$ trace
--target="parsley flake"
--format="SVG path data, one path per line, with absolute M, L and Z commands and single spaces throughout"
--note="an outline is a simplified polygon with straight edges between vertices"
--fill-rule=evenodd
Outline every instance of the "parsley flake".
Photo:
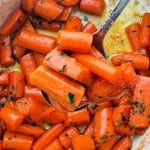
M 68 100 L 70 103 L 74 103 L 74 93 L 73 95 L 70 91 L 68 94 Z

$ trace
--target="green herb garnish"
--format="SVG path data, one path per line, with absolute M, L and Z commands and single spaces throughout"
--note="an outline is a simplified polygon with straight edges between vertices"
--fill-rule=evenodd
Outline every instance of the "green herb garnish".
M 74 93 L 73 95 L 70 91 L 68 94 L 68 100 L 70 103 L 74 103 Z

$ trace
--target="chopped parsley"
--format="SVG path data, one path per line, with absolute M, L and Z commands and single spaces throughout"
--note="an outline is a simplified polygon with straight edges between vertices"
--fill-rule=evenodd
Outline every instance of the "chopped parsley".
M 150 120 L 150 115 L 147 116 L 148 120 Z
M 74 93 L 73 95 L 70 91 L 68 94 L 68 100 L 70 103 L 74 103 Z
M 85 15 L 84 17 L 84 21 L 89 21 L 89 20 L 88 16 Z
M 59 54 L 63 57 L 67 56 L 66 55 L 66 53 L 62 52 Z
M 4 106 L 4 102 L 0 101 L 0 107 L 3 107 Z
M 91 106 L 92 109 L 96 109 L 97 108 L 97 104 L 96 103 L 92 103 Z

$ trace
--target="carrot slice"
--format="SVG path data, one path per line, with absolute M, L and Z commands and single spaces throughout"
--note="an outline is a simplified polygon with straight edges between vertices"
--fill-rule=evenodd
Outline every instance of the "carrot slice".
M 20 27 L 21 29 L 21 27 L 25 22 L 27 19 L 27 18 L 23 12 L 18 8 L 15 10 L 14 11 L 4 24 L 0 29 L 0 34 L 3 35 L 7 35 L 5 36 L 11 35 L 16 32 Z
M 77 83 L 70 80 L 63 76 L 58 73 L 46 68 L 47 67 L 41 66 L 35 70 L 32 74 L 30 80 L 31 78 L 31 83 L 40 89 L 46 92 L 56 101 L 63 106 L 68 110 L 73 110 L 79 105 L 81 100 L 83 96 L 85 91 L 84 87 Z M 61 91 L 61 94 L 57 94 L 60 93 Z
M 37 65 L 39 66 L 43 64 L 44 58 L 45 56 L 39 53 L 34 52 L 33 54 Z
M 66 31 L 60 30 L 57 35 L 58 42 L 60 45 L 60 46 L 63 50 L 67 50 L 72 51 L 83 53 L 88 53 L 90 49 L 92 44 L 93 38 L 92 34 L 83 32 L 76 32 Z
M 35 3 L 34 11 L 36 14 L 49 21 L 52 20 L 56 19 L 63 11 L 64 7 L 59 5 L 53 1 L 47 0 L 38 0 L 36 4 Z M 49 11 L 50 10 L 52 11 Z
M 97 30 L 96 26 L 91 22 L 89 22 L 83 26 L 82 31 L 82 32 L 95 33 Z
M 9 76 L 8 72 L 1 72 L 0 75 L 0 85 L 8 85 L 9 83 Z
M 80 0 L 63 0 L 62 3 L 62 4 L 66 6 L 70 6 L 77 5 L 78 4 Z
M 91 136 L 89 137 L 94 137 L 94 122 L 92 120 L 91 123 L 88 125 L 87 126 L 84 131 L 83 134 L 84 135 Z
M 89 86 L 91 85 L 93 81 L 93 77 L 89 70 L 78 62 L 78 61 L 71 57 L 67 55 L 63 52 L 59 50 L 57 49 L 59 48 L 56 48 L 50 52 L 45 58 L 44 65 L 45 65 L 55 70 L 56 71 L 68 76 L 69 77 L 74 79 L 84 84 L 85 85 Z
M 33 137 L 27 135 L 15 133 L 13 132 L 6 131 L 3 138 L 3 149 L 19 149 L 21 148 L 23 150 L 30 150 L 32 146 L 33 141 Z

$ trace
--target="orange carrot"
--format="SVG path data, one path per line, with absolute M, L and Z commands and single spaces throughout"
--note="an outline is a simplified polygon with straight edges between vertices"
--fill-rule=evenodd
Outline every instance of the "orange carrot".
M 70 6 L 77 5 L 79 2 L 79 0 L 63 0 L 62 3 L 62 4 L 66 6 Z
M 95 145 L 94 141 L 91 137 L 84 135 L 77 135 L 79 136 L 75 136 L 72 141 L 72 146 L 74 150 L 95 150 Z
M 36 62 L 38 66 L 42 65 L 44 60 L 44 55 L 43 55 L 39 53 L 34 52 L 33 54 Z
M 76 32 L 66 31 L 60 30 L 57 35 L 58 42 L 60 45 L 60 46 L 63 50 L 67 50 L 72 51 L 83 53 L 88 53 L 90 49 L 92 44 L 93 38 L 92 34 L 83 32 Z
M 123 137 L 116 143 L 112 149 L 113 150 L 121 150 L 119 149 L 124 150 L 130 149 L 132 144 L 131 140 L 128 136 L 124 136 L 126 137 Z
M 66 75 L 69 77 L 74 79 L 88 86 L 90 86 L 91 85 L 93 81 L 93 77 L 92 75 L 87 68 L 82 65 L 77 61 L 73 58 L 67 55 L 63 52 L 59 50 L 57 49 L 59 48 L 56 48 L 50 52 L 45 58 L 44 64 L 50 68 L 54 69 L 56 71 Z
M 46 102 L 44 101 L 46 101 L 42 93 L 38 88 L 30 86 L 25 86 L 24 92 L 24 96 L 26 97 L 30 97 L 37 101 L 37 102 L 42 104 L 46 104 Z
M 80 5 L 80 10 L 93 14 L 97 15 L 101 15 L 103 12 L 105 5 L 105 1 L 103 0 L 81 0 Z
M 115 101 L 119 104 L 117 105 L 122 105 L 131 104 L 131 101 L 132 99 L 128 92 L 126 92 L 122 95 L 121 96 L 121 97 L 117 99 L 119 100 Z
M 54 126 L 47 131 L 35 142 L 33 146 L 33 150 L 38 150 L 36 149 L 41 150 L 42 150 L 50 143 L 65 129 L 65 126 L 62 124 L 58 124 Z
M 0 85 L 8 85 L 9 83 L 9 81 L 8 72 L 1 72 L 0 75 Z
M 67 117 L 67 113 L 66 112 L 62 112 L 58 111 L 53 107 L 49 107 L 48 109 L 41 114 L 41 119 L 45 121 L 46 122 L 48 122 L 54 124 L 60 123 L 65 121 Z
M 12 132 L 6 131 L 3 138 L 3 149 L 19 149 L 21 148 L 23 150 L 30 150 L 32 146 L 33 141 L 33 137 L 26 135 L 16 133 Z
M 1 65 L 5 66 L 9 66 L 14 64 L 14 60 L 12 54 L 12 49 L 10 43 L 11 41 L 9 40 L 11 40 L 9 36 L 3 36 L 5 37 L 0 37 L 0 61 Z
M 0 150 L 3 150 L 3 142 L 4 141 L 0 140 Z
M 139 51 L 137 50 L 141 49 L 140 42 L 139 44 L 140 38 L 140 28 L 141 28 L 139 23 L 134 23 L 132 24 L 127 27 L 126 27 L 125 31 L 126 29 L 126 33 L 131 46 L 133 51 Z
M 139 78 L 135 87 L 133 99 L 131 107 L 130 120 L 130 125 L 135 127 L 136 128 L 144 128 L 148 127 L 149 123 L 150 108 L 149 95 L 150 85 L 149 87 L 150 83 L 150 79 L 149 77 L 139 76 Z
M 25 55 L 20 59 L 20 61 L 21 67 L 25 76 L 26 82 L 27 80 L 28 85 L 31 85 L 30 76 L 33 71 L 37 68 L 37 66 L 33 53 L 29 53 Z
M 142 22 L 140 36 L 140 43 L 143 48 L 148 48 L 150 44 L 150 13 L 145 13 L 142 18 Z
M 83 134 L 84 135 L 91 136 L 89 137 L 94 137 L 94 122 L 93 121 L 88 125 L 87 126 L 84 131 Z
M 36 33 L 37 32 L 32 25 L 30 21 L 26 21 L 26 22 L 22 28 L 21 31 L 28 31 Z
M 13 129 L 15 129 L 22 123 L 24 118 L 23 115 L 18 112 L 14 109 L 6 106 L 2 107 L 4 108 L 1 108 L 0 114 L 0 118 L 8 125 Z
M 50 50 L 54 48 L 56 43 L 56 39 L 53 37 L 48 36 L 39 34 L 38 33 L 34 33 L 27 31 L 22 31 L 19 36 L 18 39 L 18 44 L 28 49 L 30 49 L 37 52 L 44 54 L 47 54 Z
M 8 93 L 8 87 L 4 85 L 0 85 L 0 97 L 6 97 Z
M 45 150 L 63 150 L 63 148 L 59 140 L 57 139 L 56 139 L 50 143 L 46 148 L 43 149 Z
M 3 35 L 7 35 L 5 36 L 10 35 L 11 35 L 17 31 L 25 22 L 27 19 L 27 18 L 23 12 L 18 8 L 11 14 L 11 15 L 0 29 L 0 34 Z
M 138 54 L 132 53 L 123 53 L 125 54 L 120 54 L 112 57 L 111 60 L 113 64 L 117 66 L 123 64 L 121 63 L 131 62 L 133 66 L 135 69 L 144 70 L 148 70 L 149 68 L 149 58 L 146 56 Z
M 45 0 L 38 0 L 36 4 L 35 3 L 34 11 L 36 14 L 49 21 L 52 20 L 56 19 L 63 11 L 64 8 L 53 1 Z M 50 10 L 52 11 L 49 11 Z
M 68 110 L 73 110 L 79 105 L 81 100 L 83 96 L 85 91 L 84 87 L 77 83 L 73 81 L 71 81 L 58 73 L 46 68 L 47 67 L 41 66 L 33 72 L 30 79 L 31 79 L 31 83 L 40 89 L 46 92 L 57 102 L 63 106 Z M 61 92 L 61 94 L 59 94 L 57 93 Z
M 107 142 L 108 139 L 111 139 L 109 138 L 115 134 L 115 132 L 114 127 L 112 119 L 112 108 L 106 107 L 108 108 L 103 108 L 96 112 L 96 113 L 94 117 L 94 133 L 95 141 L 100 144 L 100 143 Z
M 19 46 L 15 46 L 13 49 L 13 53 L 15 57 L 15 58 L 19 59 L 24 56 L 27 51 L 27 49 L 23 47 Z
M 57 19 L 56 17 L 56 20 L 61 21 L 67 21 L 71 14 L 72 14 L 73 8 L 72 6 L 68 6 L 70 7 L 65 7 L 63 11 L 58 17 Z
M 89 124 L 90 122 L 90 116 L 89 112 L 87 108 L 83 109 L 82 109 L 72 112 L 68 112 L 67 115 L 67 121 L 66 119 L 65 123 L 67 126 L 72 125 L 80 125 Z
M 138 135 L 143 135 L 145 133 L 146 129 L 147 128 L 136 128 L 135 130 L 135 134 Z
M 10 72 L 9 75 L 9 84 L 8 91 L 8 95 L 13 98 L 19 98 L 23 96 L 24 92 L 24 77 L 23 73 L 19 72 Z
M 71 31 L 81 31 L 82 26 L 82 22 L 80 18 L 76 16 L 71 16 L 67 21 L 64 26 L 64 30 Z
M 82 31 L 82 32 L 95 33 L 97 30 L 96 26 L 91 22 L 89 21 L 88 23 L 83 26 Z
M 38 0 L 22 0 L 22 6 L 25 11 L 29 13 L 31 13 L 32 12 L 37 1 Z
M 139 73 L 139 75 L 144 76 L 150 77 L 150 70 L 140 70 Z
M 72 141 L 72 139 L 76 136 L 80 134 L 79 132 L 75 127 L 71 126 L 72 127 L 67 128 L 64 132 L 59 135 L 59 139 L 63 147 L 66 149 L 70 147 L 71 147 Z

